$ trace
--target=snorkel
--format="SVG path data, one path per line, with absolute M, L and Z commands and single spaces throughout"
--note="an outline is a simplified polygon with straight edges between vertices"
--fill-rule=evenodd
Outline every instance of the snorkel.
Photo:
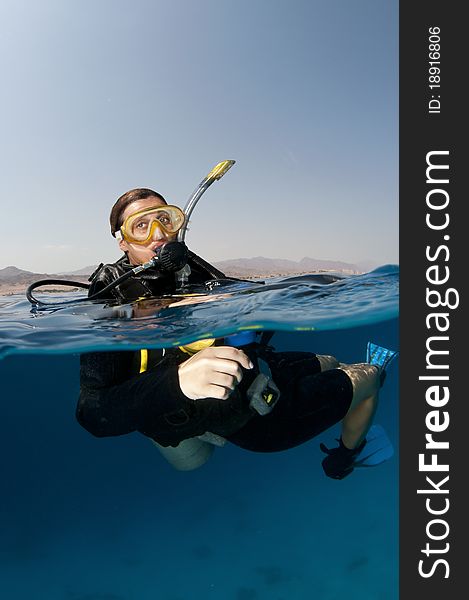
M 36 281 L 27 288 L 26 296 L 30 303 L 36 306 L 43 305 L 49 305 L 66 304 L 102 298 L 112 289 L 119 285 L 130 277 L 151 268 L 156 268 L 164 272 L 175 273 L 178 288 L 184 287 L 190 274 L 190 268 L 187 263 L 188 257 L 188 250 L 185 242 L 185 238 L 190 217 L 199 199 L 212 183 L 220 178 L 235 164 L 235 160 L 226 160 L 217 164 L 200 183 L 189 198 L 183 210 L 185 217 L 184 223 L 177 235 L 177 240 L 167 242 L 156 249 L 155 256 L 145 263 L 137 266 L 127 272 L 96 293 L 87 297 L 59 303 L 47 303 L 34 297 L 32 291 L 39 287 L 47 285 L 63 285 L 89 289 L 90 285 L 80 282 L 55 279 L 47 279 Z
M 217 164 L 200 183 L 189 198 L 183 210 L 186 217 L 183 225 L 178 234 L 177 241 L 184 242 L 190 217 L 198 201 L 203 194 L 214 181 L 218 180 L 235 164 L 235 160 L 226 160 Z
M 189 198 L 183 210 L 185 216 L 185 220 L 183 225 L 178 233 L 177 239 L 177 243 L 185 245 L 185 238 L 187 231 L 190 218 L 195 207 L 200 198 L 212 183 L 222 178 L 225 173 L 235 164 L 235 160 L 226 160 L 217 164 L 199 184 Z M 183 288 L 187 283 L 190 272 L 190 268 L 186 260 L 186 264 L 176 273 L 176 277 L 178 288 Z

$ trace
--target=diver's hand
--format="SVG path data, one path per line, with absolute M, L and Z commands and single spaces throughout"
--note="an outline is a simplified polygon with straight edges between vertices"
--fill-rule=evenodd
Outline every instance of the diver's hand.
M 228 346 L 220 346 L 203 349 L 179 366 L 178 371 L 180 388 L 184 395 L 190 399 L 195 400 L 205 398 L 227 399 L 234 388 L 241 380 L 243 376 L 242 367 L 249 369 L 253 368 L 251 361 L 242 350 Z

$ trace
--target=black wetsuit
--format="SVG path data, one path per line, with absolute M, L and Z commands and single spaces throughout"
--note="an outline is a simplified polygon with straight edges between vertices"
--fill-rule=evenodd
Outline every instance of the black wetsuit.
M 96 436 L 115 436 L 137 431 L 153 439 L 163 446 L 175 446 L 184 439 L 201 435 L 208 431 L 222 436 L 238 446 L 254 451 L 267 452 L 283 450 L 299 445 L 340 421 L 346 414 L 352 398 L 352 385 L 347 375 L 341 370 L 332 370 L 321 373 L 319 362 L 315 354 L 307 352 L 275 352 L 253 343 L 242 348 L 255 364 L 257 355 L 261 351 L 270 368 L 273 378 L 281 393 L 280 398 L 270 414 L 261 417 L 249 407 L 246 391 L 258 373 L 255 369 L 243 371 L 243 379 L 227 400 L 212 399 L 190 400 L 180 390 L 177 367 L 189 357 L 181 350 L 149 350 L 145 372 L 141 372 L 141 354 L 137 351 L 94 352 L 81 355 L 80 362 L 80 394 L 77 410 L 77 419 L 82 426 Z M 156 296 L 173 292 L 175 288 L 175 274 L 163 275 L 155 269 L 150 269 L 127 280 L 110 293 L 109 297 L 129 301 L 136 298 Z M 101 265 L 91 278 L 90 295 L 100 290 L 131 268 L 125 256 L 112 265 Z M 223 279 L 225 275 L 190 251 L 188 263 L 191 269 L 189 283 L 199 284 L 214 279 Z

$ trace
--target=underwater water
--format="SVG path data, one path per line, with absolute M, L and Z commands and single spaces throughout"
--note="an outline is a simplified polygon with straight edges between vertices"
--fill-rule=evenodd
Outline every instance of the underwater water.
M 339 432 L 338 426 L 303 445 L 281 453 L 256 454 L 229 444 L 216 450 L 209 462 L 194 472 L 175 472 L 148 439 L 137 433 L 120 437 L 96 439 L 78 425 L 74 414 L 79 391 L 79 353 L 85 350 L 173 345 L 209 334 L 222 335 L 254 327 L 277 330 L 271 342 L 277 350 L 307 350 L 336 356 L 342 362 L 363 362 L 367 340 L 398 350 L 398 268 L 387 266 L 364 276 L 355 276 L 327 284 L 309 281 L 270 282 L 271 288 L 253 292 L 248 283 L 230 296 L 213 298 L 213 302 L 144 306 L 142 312 L 88 303 L 67 305 L 34 314 L 23 296 L 0 297 L 0 368 L 2 415 L 0 422 L 2 489 L 0 504 L 0 576 L 2 596 L 14 600 L 45 598 L 52 600 L 304 600 L 308 599 L 393 600 L 398 598 L 398 362 L 392 363 L 383 388 L 375 422 L 383 425 L 396 449 L 392 459 L 374 468 L 357 469 L 341 482 L 327 478 L 322 471 L 319 441 L 331 446 Z M 70 300 L 70 292 L 47 297 Z

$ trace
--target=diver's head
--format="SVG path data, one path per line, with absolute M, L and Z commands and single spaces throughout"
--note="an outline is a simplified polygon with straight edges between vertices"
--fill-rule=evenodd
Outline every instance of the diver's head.
M 116 232 L 118 232 L 122 225 L 124 220 L 124 212 L 128 206 L 135 202 L 140 200 L 151 199 L 159 200 L 165 206 L 167 203 L 163 196 L 156 191 L 146 188 L 137 188 L 129 191 L 119 197 L 113 206 L 111 211 L 110 218 L 111 234 L 116 238 Z
M 119 248 L 126 253 L 130 263 L 134 265 L 143 264 L 153 258 L 157 249 L 167 242 L 176 240 L 177 234 L 184 222 L 184 213 L 176 206 L 168 205 L 163 197 L 158 193 L 146 188 L 139 188 L 130 191 L 121 196 L 113 206 L 110 217 L 111 231 L 112 235 L 119 239 Z

